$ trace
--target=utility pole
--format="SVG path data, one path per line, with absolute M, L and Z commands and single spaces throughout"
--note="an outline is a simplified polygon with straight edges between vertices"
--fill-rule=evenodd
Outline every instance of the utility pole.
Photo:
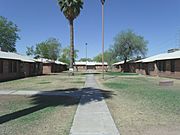
M 177 46 L 180 50 L 180 29 L 178 29 L 177 36 Z
M 105 0 L 101 0 L 102 6 L 102 77 L 104 80 L 104 8 Z
M 87 69 L 87 45 L 89 44 L 85 43 L 86 49 L 86 71 Z

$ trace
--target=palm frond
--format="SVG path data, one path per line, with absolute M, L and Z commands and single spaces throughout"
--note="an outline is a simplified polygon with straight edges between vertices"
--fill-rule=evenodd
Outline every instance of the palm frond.
M 74 20 L 78 15 L 79 17 L 80 12 L 83 7 L 83 0 L 58 0 L 58 3 L 60 7 L 60 9 L 68 20 Z

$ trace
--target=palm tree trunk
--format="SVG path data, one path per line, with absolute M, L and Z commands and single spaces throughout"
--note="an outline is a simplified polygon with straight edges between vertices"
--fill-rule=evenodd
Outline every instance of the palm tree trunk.
M 71 20 L 69 21 L 70 25 L 70 70 L 73 71 L 74 69 L 73 70 L 74 58 L 74 31 L 73 20 Z M 71 75 L 75 74 L 73 72 L 72 71 Z

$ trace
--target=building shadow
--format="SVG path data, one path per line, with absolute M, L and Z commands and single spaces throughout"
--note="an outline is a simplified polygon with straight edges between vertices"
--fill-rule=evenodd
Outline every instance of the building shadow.
M 84 105 L 90 102 L 94 101 L 98 102 L 104 100 L 102 99 L 112 98 L 113 92 L 104 90 L 91 88 L 89 87 L 90 88 L 86 88 L 80 89 L 80 90 L 76 88 L 59 90 L 47 91 L 41 92 L 35 95 L 27 97 L 28 98 L 31 100 L 32 107 L 27 108 L 14 112 L 0 116 L 0 124 L 2 124 L 19 118 L 25 116 L 43 109 L 48 107 L 65 106 L 71 106 L 80 104 Z M 82 96 L 83 98 L 87 99 L 82 101 L 84 102 L 79 102 Z

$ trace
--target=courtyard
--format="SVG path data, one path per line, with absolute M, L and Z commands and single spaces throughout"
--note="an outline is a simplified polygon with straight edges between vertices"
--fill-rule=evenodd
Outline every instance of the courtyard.
M 57 0 L 34 0 L 30 1 L 18 0 L 14 1 L 10 0 L 5 0 L 0 2 L 0 110 L 0 135 L 180 135 L 180 23 L 180 0 L 169 0 L 165 1 L 157 0 L 146 1 L 138 0 L 134 1 L 130 0 Z
M 105 79 L 102 79 L 102 74 L 98 73 L 94 74 L 96 80 L 103 98 L 94 98 L 89 90 L 93 92 L 97 90 L 90 88 L 87 89 L 85 83 L 87 80 L 87 76 L 92 75 L 84 72 L 76 73 L 75 76 L 68 76 L 68 72 L 63 72 L 65 73 L 53 74 L 46 76 L 31 77 L 19 80 L 4 82 L 0 83 L 0 92 L 12 90 L 21 91 L 30 91 L 51 92 L 49 93 L 59 92 L 59 95 L 28 95 L 8 94 L 0 95 L 0 132 L 3 134 L 18 134 L 22 135 L 37 134 L 58 134 L 69 135 L 72 127 L 77 108 L 79 103 L 83 108 L 92 102 L 100 102 L 104 99 L 108 107 L 116 126 L 121 134 L 136 135 L 151 135 L 152 133 L 156 135 L 163 133 L 163 135 L 176 135 L 180 133 L 180 112 L 179 114 L 180 106 L 180 80 L 170 79 L 174 81 L 174 85 L 169 87 L 159 86 L 158 82 L 161 80 L 167 80 L 167 78 L 153 77 L 149 77 L 137 74 L 125 73 L 109 72 L 105 73 Z M 91 100 L 80 102 L 81 96 L 83 94 L 87 97 L 91 96 Z M 55 81 L 61 81 L 64 83 L 57 83 Z M 68 92 L 64 95 L 60 93 Z M 84 125 L 88 125 L 87 121 Z M 17 85 L 18 83 L 22 85 Z M 92 109 L 95 110 L 96 107 Z

